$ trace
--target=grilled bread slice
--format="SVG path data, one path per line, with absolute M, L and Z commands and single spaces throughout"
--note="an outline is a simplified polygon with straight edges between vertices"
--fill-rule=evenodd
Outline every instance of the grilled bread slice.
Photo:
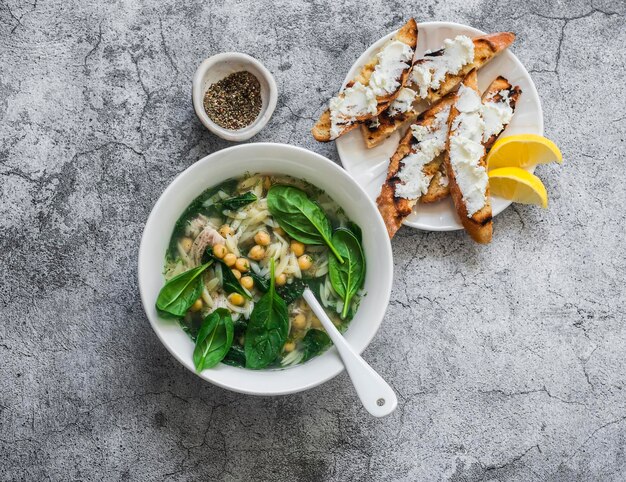
M 472 39 L 474 46 L 474 61 L 464 66 L 457 74 L 447 74 L 437 90 L 429 89 L 426 100 L 431 103 L 435 102 L 456 88 L 471 69 L 480 69 L 512 44 L 515 39 L 515 34 L 511 32 L 499 32 L 476 37 Z M 378 115 L 378 123 L 362 124 L 361 129 L 365 143 L 368 148 L 374 147 L 382 142 L 394 132 L 417 117 L 418 112 L 414 110 L 393 115 L 388 111 L 384 111 Z M 423 58 L 416 60 L 414 65 L 424 61 L 429 57 L 439 56 L 443 53 L 443 49 L 434 52 L 425 54 Z M 413 87 L 409 84 L 408 88 Z
M 399 80 L 399 86 L 396 91 L 384 96 L 376 97 L 377 106 L 376 113 L 363 115 L 356 117 L 353 122 L 343 125 L 338 135 L 333 137 L 331 133 L 332 122 L 330 109 L 324 111 L 315 125 L 312 130 L 313 137 L 317 140 L 322 142 L 326 142 L 342 135 L 359 126 L 360 123 L 374 117 L 387 109 L 389 105 L 397 96 L 401 88 L 405 85 L 408 80 L 412 66 L 410 62 L 407 67 L 402 73 Z M 414 51 L 417 44 L 417 25 L 414 19 L 412 18 L 395 34 L 394 39 L 407 45 Z M 365 86 L 368 86 L 370 78 L 378 63 L 378 59 L 375 55 L 374 58 L 363 67 L 357 77 L 348 83 L 344 89 L 337 95 L 342 96 L 345 89 L 354 86 L 357 82 Z
M 400 227 L 404 219 L 411 214 L 413 208 L 419 200 L 419 195 L 412 199 L 396 196 L 396 186 L 402 182 L 399 176 L 404 165 L 403 161 L 406 157 L 420 149 L 420 141 L 415 137 L 413 127 L 432 129 L 438 125 L 439 115 L 446 115 L 455 100 L 456 96 L 452 93 L 447 95 L 425 112 L 421 113 L 402 139 L 394 155 L 391 157 L 385 182 L 377 199 L 377 205 L 385 223 L 390 238 L 392 238 Z M 436 155 L 432 160 L 423 166 L 422 171 L 425 179 L 429 180 L 438 172 L 440 161 Z M 444 136 L 448 133 L 447 116 L 445 116 L 441 128 Z
M 492 212 L 489 194 L 489 187 L 486 170 L 484 142 L 478 142 L 473 138 L 480 129 L 473 129 L 468 118 L 475 115 L 482 116 L 467 106 L 481 105 L 479 98 L 475 103 L 474 99 L 479 95 L 477 84 L 477 73 L 474 68 L 466 77 L 462 83 L 454 104 L 451 108 L 448 122 L 449 130 L 444 161 L 451 194 L 457 213 L 464 228 L 473 239 L 479 243 L 484 244 L 489 243 L 492 238 Z M 465 168 L 463 173 L 460 166 L 474 166 L 466 160 L 462 163 L 453 158 L 462 154 L 472 153 L 468 156 L 474 158 L 478 156 L 476 165 L 480 174 L 476 174 L 475 170 Z M 479 187 L 480 180 L 485 182 L 484 192 L 478 194 L 479 199 L 484 193 L 484 201 L 478 209 L 469 205 L 474 202 L 471 198 L 475 192 L 474 188 Z M 462 148 L 456 149 L 454 144 L 458 141 L 471 139 Z M 466 96 L 465 88 L 476 93 L 470 103 L 470 96 Z M 461 179 L 461 175 L 474 178 L 469 181 Z M 460 184 L 466 183 L 464 192 Z M 483 134 L 479 133 L 479 140 L 482 141 Z M 461 114 L 460 109 L 465 110 Z
M 489 103 L 499 104 L 500 103 L 506 103 L 514 113 L 517 101 L 522 92 L 518 86 L 512 86 L 505 77 L 499 76 L 492 82 L 483 94 L 482 99 L 483 105 Z M 439 156 L 439 171 L 434 175 L 428 190 L 420 199 L 420 203 L 432 203 L 440 200 L 448 196 L 450 192 L 449 185 L 443 162 L 443 156 Z M 495 142 L 500 134 L 507 127 L 508 121 L 501 124 L 485 143 L 485 147 L 487 154 Z
M 445 167 L 443 161 L 443 156 L 439 156 L 437 159 L 437 170 L 432 179 L 427 192 L 419 199 L 420 203 L 427 204 L 433 203 L 446 198 L 450 194 L 449 181 L 445 172 Z

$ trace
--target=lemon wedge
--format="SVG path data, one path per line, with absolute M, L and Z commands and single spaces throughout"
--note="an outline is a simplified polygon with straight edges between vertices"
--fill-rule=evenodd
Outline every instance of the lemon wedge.
M 492 195 L 498 196 L 512 201 L 517 203 L 537 205 L 547 209 L 548 203 L 548 198 L 546 189 L 542 182 L 538 177 L 523 169 L 516 167 L 507 167 L 492 170 L 488 172 L 490 190 Z
M 492 147 L 488 155 L 486 160 L 489 170 L 507 167 L 517 167 L 525 169 L 541 164 L 545 164 L 553 162 L 562 163 L 562 154 L 558 148 L 554 143 L 545 137 L 533 134 L 522 134 L 502 138 L 496 141 Z

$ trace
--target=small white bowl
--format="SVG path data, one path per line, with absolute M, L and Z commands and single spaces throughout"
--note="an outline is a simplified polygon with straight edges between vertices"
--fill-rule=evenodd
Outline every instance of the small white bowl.
M 247 140 L 254 136 L 267 124 L 275 109 L 277 101 L 277 87 L 273 75 L 257 60 L 246 54 L 234 52 L 227 52 L 212 56 L 201 63 L 194 74 L 192 88 L 192 97 L 195 112 L 202 123 L 213 133 L 226 140 L 239 142 Z M 262 107 L 257 119 L 249 126 L 237 130 L 225 129 L 211 120 L 204 109 L 203 102 L 205 93 L 211 85 L 231 74 L 242 70 L 250 72 L 259 80 L 261 88 Z
M 302 148 L 283 144 L 253 143 L 228 148 L 214 153 L 195 163 L 173 180 L 157 201 L 146 223 L 139 250 L 138 271 L 139 288 L 144 309 L 153 328 L 162 343 L 186 368 L 195 373 L 193 357 L 194 344 L 177 322 L 160 318 L 156 312 L 155 301 L 164 282 L 163 269 L 166 251 L 175 222 L 192 200 L 209 187 L 214 186 L 230 178 L 256 172 L 284 174 L 303 179 L 326 191 L 344 210 L 349 218 L 362 227 L 363 245 L 367 263 L 365 286 L 366 294 L 344 337 L 359 354 L 366 348 L 378 330 L 386 311 L 390 297 L 393 273 L 392 250 L 385 226 L 376 206 L 363 189 L 339 166 L 322 156 Z M 198 374 L 202 378 L 224 388 L 243 393 L 261 395 L 279 395 L 310 389 L 334 377 L 345 368 L 333 347 L 321 355 L 303 364 L 284 369 L 252 370 L 219 364 Z

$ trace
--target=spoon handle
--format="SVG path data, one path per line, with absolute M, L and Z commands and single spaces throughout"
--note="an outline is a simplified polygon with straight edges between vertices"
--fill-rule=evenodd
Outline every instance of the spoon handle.
M 390 414 L 397 408 L 397 398 L 393 390 L 377 372 L 367 364 L 365 360 L 353 350 L 332 322 L 311 291 L 307 287 L 303 294 L 304 299 L 321 322 L 330 338 L 337 349 L 361 401 L 366 410 L 375 417 L 382 417 Z

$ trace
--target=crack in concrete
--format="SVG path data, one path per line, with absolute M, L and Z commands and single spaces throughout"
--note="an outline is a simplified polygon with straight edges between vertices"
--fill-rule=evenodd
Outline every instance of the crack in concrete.
M 98 36 L 95 44 L 94 45 L 85 56 L 83 60 L 83 64 L 85 69 L 88 69 L 87 62 L 89 58 L 99 47 L 101 43 L 103 36 L 102 28 L 102 24 L 104 20 L 101 20 L 99 24 L 98 31 Z
M 170 53 L 166 42 L 163 30 L 162 18 L 160 16 L 159 18 L 159 22 L 161 42 L 163 49 L 164 53 L 177 75 L 179 74 L 179 70 Z
M 542 388 L 537 389 L 525 390 L 513 392 L 507 392 L 501 389 L 483 390 L 478 390 L 479 393 L 486 395 L 498 394 L 499 395 L 508 398 L 520 396 L 536 394 L 541 393 L 545 393 L 549 398 L 557 400 L 563 403 L 568 404 L 583 406 L 589 410 L 587 404 L 578 401 L 565 399 L 551 393 L 544 385 Z
M 589 361 L 593 355 L 599 347 L 600 346 L 596 346 L 587 357 L 585 360 L 585 358 L 581 358 L 581 366 L 587 383 L 591 388 L 592 392 L 595 392 L 595 386 L 591 381 L 591 379 L 586 366 Z
M 556 475 L 560 471 L 562 467 L 576 456 L 583 448 L 588 442 L 594 438 L 597 433 L 612 425 L 618 424 L 626 420 L 626 415 L 617 419 L 607 422 L 594 430 L 592 432 L 569 456 L 567 456 L 566 460 L 561 463 L 557 469 L 552 475 Z
M 528 72 L 535 73 L 552 73 L 559 76 L 563 42 L 566 28 L 571 21 L 587 18 L 597 13 L 603 14 L 609 16 L 616 16 L 621 17 L 623 16 L 616 12 L 607 12 L 594 7 L 590 11 L 584 14 L 569 17 L 565 16 L 551 16 L 535 12 L 528 12 L 515 17 L 505 17 L 509 20 L 519 20 L 527 16 L 532 15 L 549 20 L 557 20 L 563 22 L 558 40 L 554 69 L 532 69 Z
M 531 450 L 536 449 L 541 454 L 541 450 L 538 444 L 532 446 L 527 449 L 521 454 L 512 458 L 512 459 L 508 461 L 503 464 L 497 465 L 486 465 L 486 466 L 479 461 L 480 465 L 483 467 L 485 471 L 491 471 L 504 469 L 522 460 Z
M 316 120 L 315 118 L 306 116 L 300 115 L 294 112 L 292 108 L 287 104 L 283 102 L 282 102 L 280 106 L 280 107 L 284 107 L 289 110 L 290 114 L 294 117 L 305 120 L 317 121 Z
M 131 54 L 130 57 L 135 67 L 139 83 L 145 96 L 145 101 L 142 107 L 139 119 L 139 125 L 138 130 L 143 137 L 143 120 L 145 116 L 147 110 L 151 102 L 153 93 L 149 91 L 143 80 L 141 72 L 139 65 L 140 57 L 136 57 Z
M 34 2 L 32 5 L 32 9 L 24 13 L 18 17 L 14 14 L 11 8 L 7 5 L 5 5 L 11 17 L 17 22 L 15 26 L 11 29 L 11 33 L 14 33 L 19 26 L 24 27 L 22 20 L 27 14 L 32 13 L 36 10 L 38 4 L 38 0 L 34 0 Z

